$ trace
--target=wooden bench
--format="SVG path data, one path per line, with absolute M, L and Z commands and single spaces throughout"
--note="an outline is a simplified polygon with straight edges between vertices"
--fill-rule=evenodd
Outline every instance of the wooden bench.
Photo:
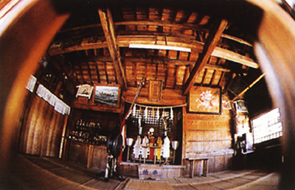
M 192 178 L 194 177 L 195 161 L 199 162 L 203 162 L 203 173 L 202 175 L 206 177 L 207 177 L 208 173 L 208 158 L 205 158 L 198 157 L 194 158 L 188 158 L 186 159 L 190 161 L 190 177 Z

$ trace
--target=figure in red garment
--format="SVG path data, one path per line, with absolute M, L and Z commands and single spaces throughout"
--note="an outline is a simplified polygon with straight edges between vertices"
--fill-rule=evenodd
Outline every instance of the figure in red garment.
M 150 150 L 149 151 L 149 160 L 153 160 L 154 158 L 154 148 L 151 147 L 153 147 L 155 142 L 156 142 L 156 140 L 153 135 L 154 131 L 154 128 L 150 128 L 148 133 L 149 143 Z

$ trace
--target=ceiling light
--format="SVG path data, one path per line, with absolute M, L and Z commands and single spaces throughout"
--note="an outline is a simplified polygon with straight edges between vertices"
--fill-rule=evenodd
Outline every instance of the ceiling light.
M 174 46 L 158 45 L 141 44 L 129 44 L 129 48 L 133 48 L 148 49 L 154 49 L 169 50 L 180 51 L 187 52 L 191 52 L 191 48 L 179 47 Z

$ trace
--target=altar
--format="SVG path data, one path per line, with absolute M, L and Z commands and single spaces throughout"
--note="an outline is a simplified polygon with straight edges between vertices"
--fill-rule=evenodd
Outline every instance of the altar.
M 184 171 L 186 167 L 187 166 L 177 165 L 171 165 L 151 164 L 134 163 L 130 162 L 121 162 L 120 165 L 120 172 L 123 176 L 130 177 L 138 178 L 143 180 L 146 179 L 159 180 L 165 178 L 175 178 L 184 176 Z

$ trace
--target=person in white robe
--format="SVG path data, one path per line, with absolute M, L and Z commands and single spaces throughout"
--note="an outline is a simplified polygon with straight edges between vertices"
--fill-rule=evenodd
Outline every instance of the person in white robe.
M 141 138 L 138 134 L 137 139 L 135 142 L 134 147 L 133 151 L 134 149 L 134 155 L 135 159 L 138 159 L 140 154 L 141 142 Z
M 163 158 L 165 159 L 165 163 L 163 164 L 167 164 L 168 163 L 168 159 L 170 156 L 170 141 L 168 136 L 167 135 L 164 139 L 164 142 L 162 147 L 163 151 Z
M 143 140 L 142 141 L 142 158 L 147 158 L 148 157 L 147 150 L 148 152 L 148 148 L 146 146 L 150 145 L 149 144 L 149 138 L 148 140 L 147 136 L 144 136 Z

